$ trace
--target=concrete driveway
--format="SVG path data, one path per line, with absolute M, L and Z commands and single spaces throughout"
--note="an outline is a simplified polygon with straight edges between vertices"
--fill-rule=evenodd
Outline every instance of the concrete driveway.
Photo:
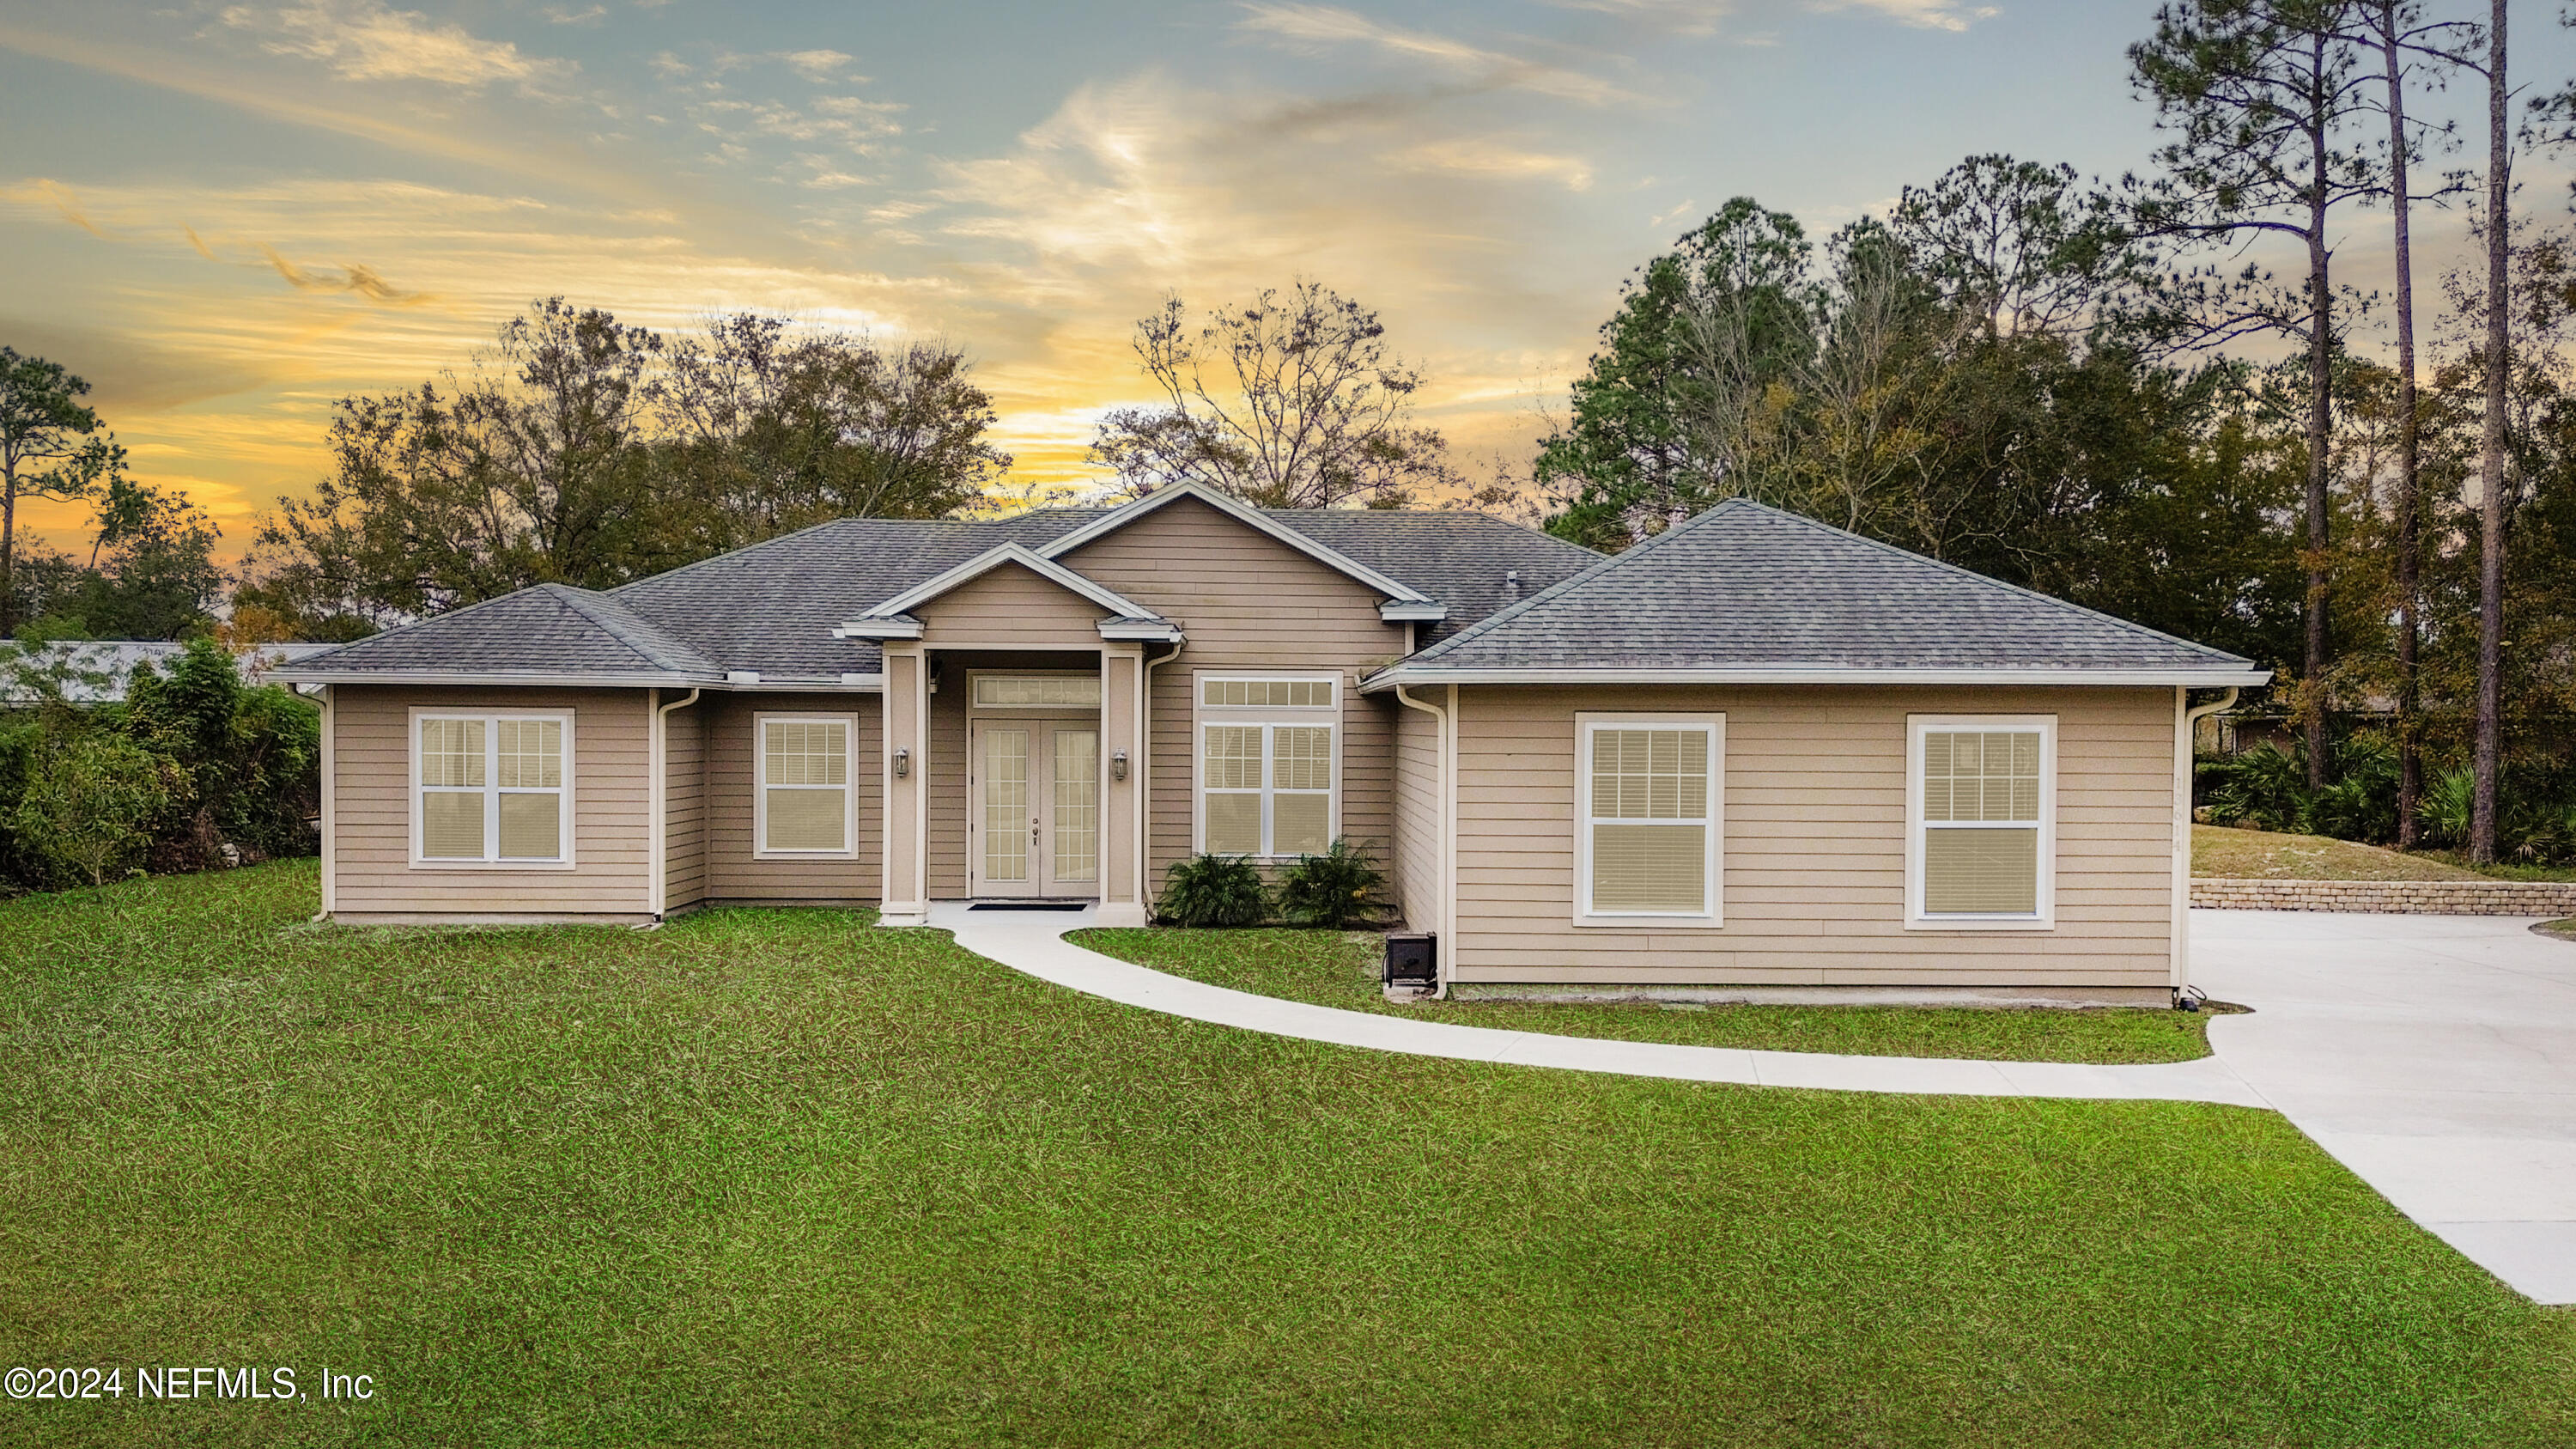
M 2576 1304 L 2576 944 L 2536 935 L 2521 918 L 2194 911 L 2190 978 L 2214 998 L 2254 1006 L 2254 1014 L 2216 1018 L 2209 1034 L 2216 1055 L 2310 1136 L 2415 1220 L 2521 1292 L 2543 1303 Z

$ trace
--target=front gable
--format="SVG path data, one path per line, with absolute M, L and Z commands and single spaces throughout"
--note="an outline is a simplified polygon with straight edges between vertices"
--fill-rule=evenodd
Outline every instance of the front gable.
M 1358 633 L 1382 642 L 1372 653 L 1387 657 L 1405 652 L 1406 623 L 1386 619 L 1384 591 L 1197 498 L 1184 496 L 1054 557 L 1187 631 L 1220 621 L 1231 632 L 1275 634 L 1283 641 Z
M 1089 551 L 1098 543 L 1144 525 L 1172 510 L 1216 515 L 1242 531 L 1265 538 L 1284 552 L 1297 554 L 1374 592 L 1383 621 L 1438 621 L 1447 615 L 1444 606 L 1416 589 L 1234 499 L 1194 483 L 1174 484 L 1113 510 L 1046 545 L 1042 553 L 1051 560 Z
M 1020 563 L 1010 562 L 993 568 L 914 607 L 908 612 L 921 622 L 923 642 L 950 647 L 1098 649 L 1102 642 L 1101 623 L 1123 613 L 1105 613 L 1103 605 Z
M 1007 647 L 1093 647 L 1103 640 L 1173 640 L 1177 631 L 1152 611 L 1063 565 L 1041 557 L 1017 543 L 1004 543 L 873 605 L 862 617 L 845 623 L 833 632 L 840 637 L 923 640 L 939 643 L 1003 643 Z

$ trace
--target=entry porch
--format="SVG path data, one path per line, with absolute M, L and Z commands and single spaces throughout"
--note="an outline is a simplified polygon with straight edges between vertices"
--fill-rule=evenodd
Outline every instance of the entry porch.
M 1142 925 L 1146 918 L 1145 832 L 1149 783 L 1145 642 L 1107 641 L 1092 649 L 1005 649 L 888 641 L 884 648 L 882 789 L 884 842 L 881 920 L 887 926 L 923 926 L 934 902 L 1089 902 L 1103 924 Z

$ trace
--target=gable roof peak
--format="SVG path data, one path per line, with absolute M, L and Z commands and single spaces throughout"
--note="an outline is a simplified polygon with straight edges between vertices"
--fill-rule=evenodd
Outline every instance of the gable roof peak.
M 1236 498 L 1192 479 L 1166 485 L 1111 510 L 1046 544 L 1041 551 L 1046 558 L 1055 559 L 1184 499 L 1195 500 L 1380 592 L 1394 602 L 1427 605 L 1436 602 L 1405 583 L 1353 559 Z

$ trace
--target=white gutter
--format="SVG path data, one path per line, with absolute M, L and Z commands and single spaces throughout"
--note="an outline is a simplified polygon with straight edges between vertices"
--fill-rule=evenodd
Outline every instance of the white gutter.
M 345 684 L 422 685 L 498 687 L 637 688 L 690 688 L 694 690 L 826 693 L 882 693 L 884 674 L 841 673 L 836 679 L 698 680 L 668 675 L 568 675 L 498 671 L 465 672 L 411 671 L 341 671 L 302 673 L 280 671 L 267 677 L 281 683 L 323 685 Z
M 1454 910 L 1456 868 L 1454 711 L 1456 696 L 1454 685 L 1449 691 L 1450 706 L 1445 708 L 1412 698 L 1400 684 L 1393 691 L 1400 704 L 1430 714 L 1435 719 L 1440 775 L 1436 795 L 1440 802 L 1437 836 L 1438 903 L 1434 922 L 1436 999 L 1447 998 L 1455 947 Z
M 2247 687 L 2267 683 L 2270 671 L 2215 666 L 2197 670 L 2139 669 L 1767 667 L 1643 669 L 1531 668 L 1462 668 L 1398 665 L 1368 677 L 1360 687 L 1369 693 L 1411 684 L 1716 685 L 1974 685 Z
M 2187 690 L 2176 689 L 2177 727 L 2175 750 L 2174 899 L 2171 933 L 2171 986 L 2178 991 L 2188 985 L 2189 937 L 2189 896 L 2194 822 L 2191 805 L 2195 731 L 2198 719 L 2233 708 L 2241 691 L 2230 686 L 2219 700 L 2206 705 L 2187 708 Z
M 702 691 L 693 687 L 686 697 L 667 704 L 660 703 L 658 689 L 648 694 L 648 707 L 652 709 L 649 756 L 651 772 L 649 791 L 651 812 L 649 862 L 648 908 L 656 925 L 663 919 L 667 904 L 667 718 L 672 711 L 692 705 L 700 699 Z

